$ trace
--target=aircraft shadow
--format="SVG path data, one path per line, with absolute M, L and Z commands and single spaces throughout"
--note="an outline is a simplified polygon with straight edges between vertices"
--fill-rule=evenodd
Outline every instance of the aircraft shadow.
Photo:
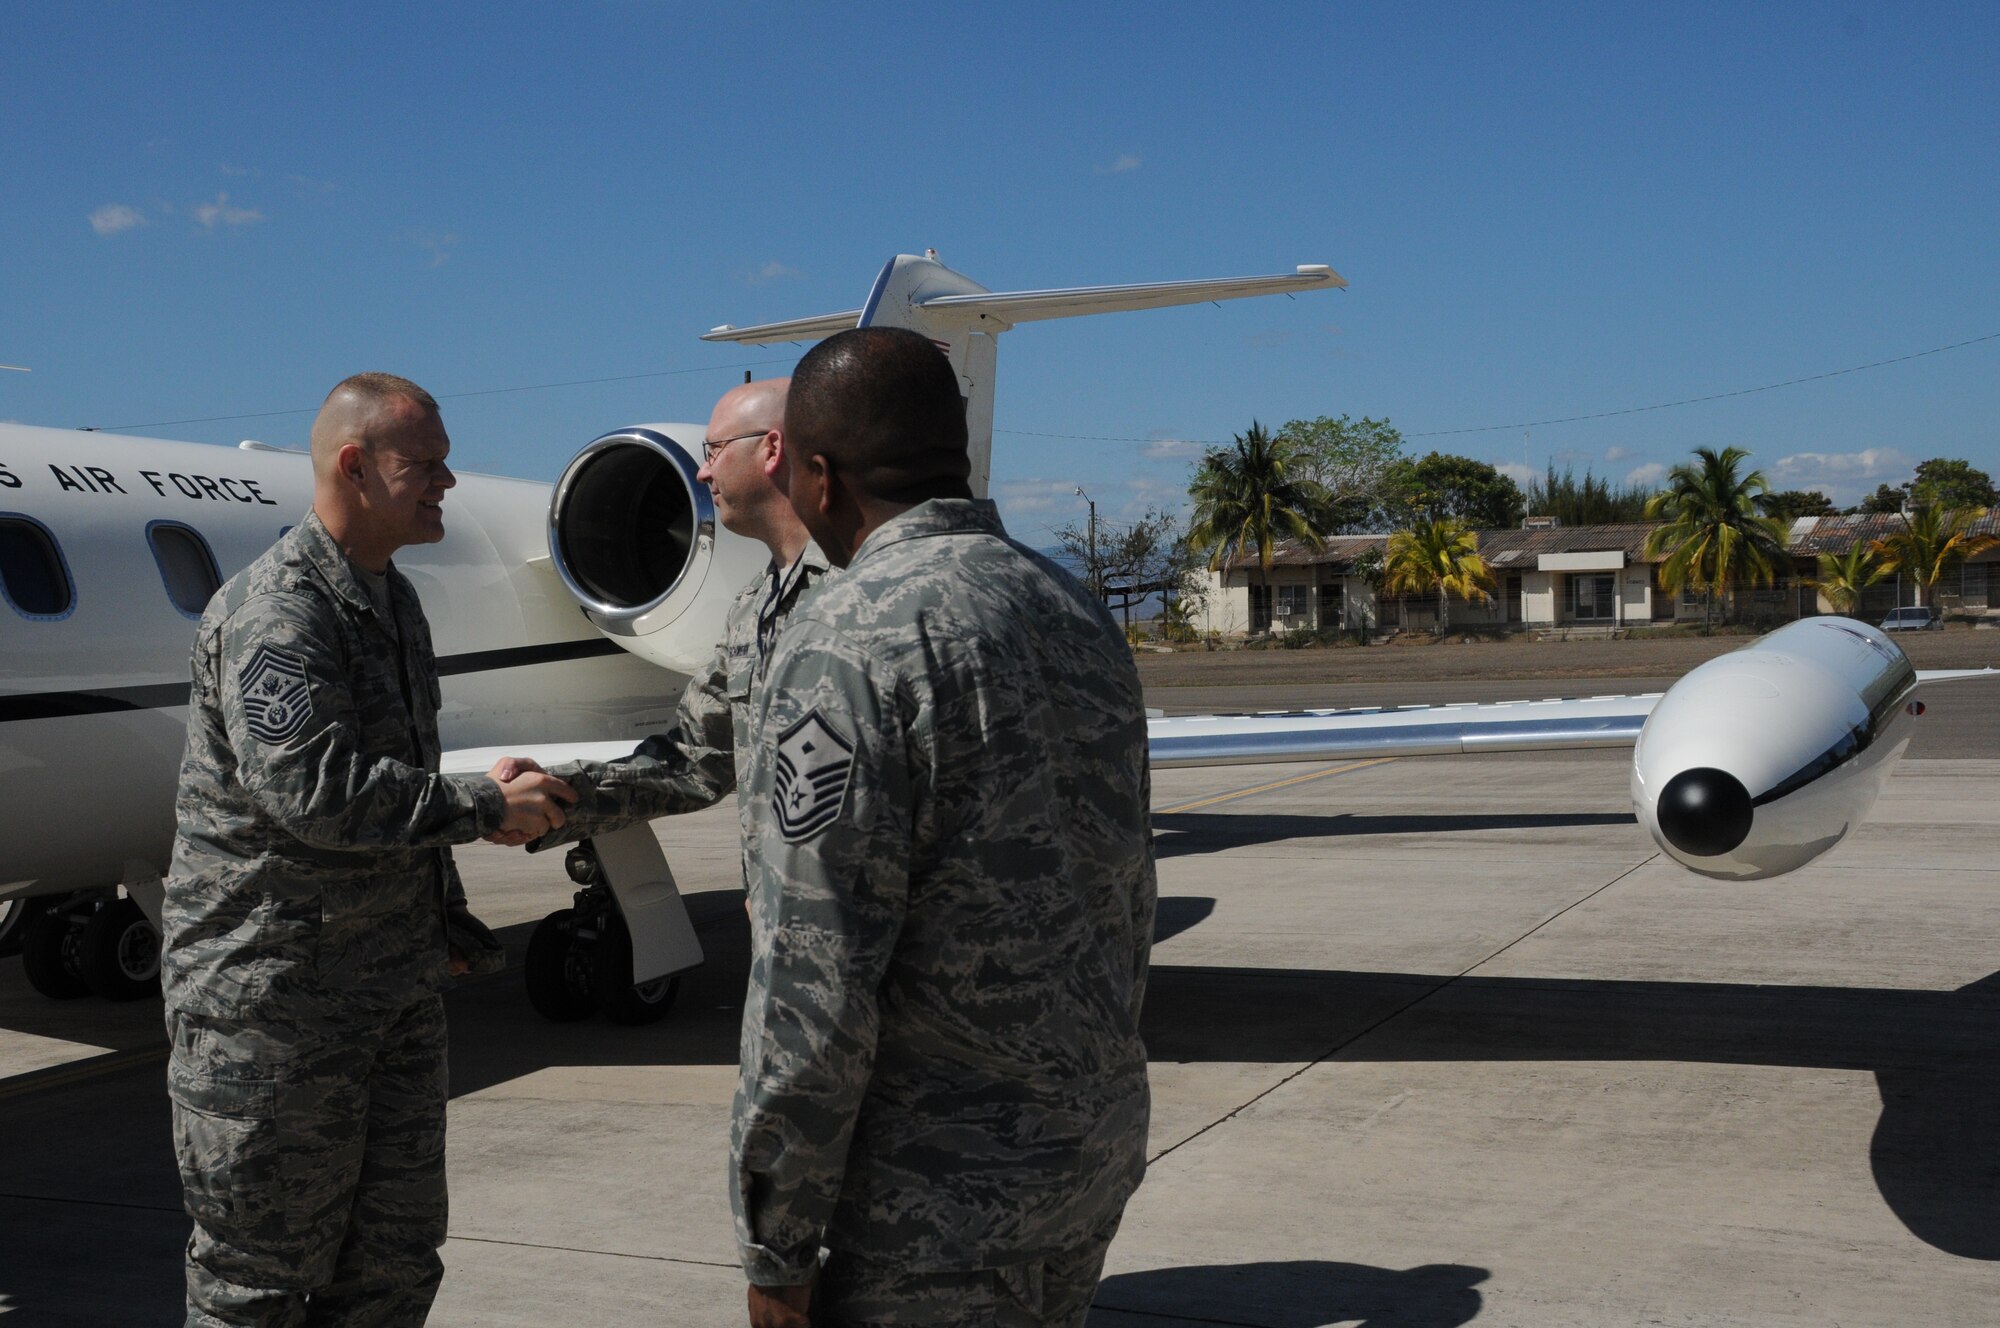
M 1126 1325 L 1253 1323 L 1262 1328 L 1319 1328 L 1323 1325 L 1355 1323 L 1370 1328 L 1453 1328 L 1471 1322 L 1480 1312 L 1484 1299 L 1475 1288 L 1490 1276 L 1488 1270 L 1465 1265 L 1426 1265 L 1400 1270 L 1329 1261 L 1305 1260 L 1177 1267 L 1113 1275 L 1101 1281 L 1088 1322 L 1092 1328 L 1122 1328 Z
M 1156 857 L 1164 858 L 1220 852 L 1255 845 L 1298 839 L 1347 837 L 1362 835 L 1426 835 L 1470 831 L 1517 830 L 1525 831 L 1635 824 L 1632 813 L 1546 813 L 1435 815 L 1420 814 L 1362 815 L 1339 813 L 1323 815 L 1260 814 L 1253 817 L 1220 812 L 1216 813 L 1157 813 L 1153 818 Z

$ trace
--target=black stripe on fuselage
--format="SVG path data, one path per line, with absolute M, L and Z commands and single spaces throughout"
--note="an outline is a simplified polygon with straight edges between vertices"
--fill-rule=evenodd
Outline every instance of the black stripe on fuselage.
M 188 705 L 190 686 L 184 682 L 72 691 L 0 695 L 0 723 L 168 708 Z M 601 637 L 585 640 L 551 643 L 458 654 L 437 659 L 440 677 L 496 671 L 609 656 L 622 653 L 614 642 Z

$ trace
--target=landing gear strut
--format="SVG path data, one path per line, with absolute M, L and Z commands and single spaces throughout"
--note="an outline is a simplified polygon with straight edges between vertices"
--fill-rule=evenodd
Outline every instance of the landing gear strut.
M 580 1021 L 599 1009 L 613 1022 L 630 1025 L 650 1024 L 664 1016 L 673 1004 L 680 984 L 677 975 L 634 984 L 632 938 L 590 840 L 570 849 L 564 863 L 571 880 L 580 887 L 570 908 L 556 910 L 542 920 L 531 935 L 525 961 L 525 982 L 530 1003 L 543 1017 L 560 1022 Z

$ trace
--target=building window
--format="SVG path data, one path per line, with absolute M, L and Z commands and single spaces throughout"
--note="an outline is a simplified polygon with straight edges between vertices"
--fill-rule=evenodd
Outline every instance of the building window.
M 65 617 L 75 606 L 74 587 L 59 548 L 51 534 L 40 523 L 24 516 L 0 516 L 0 588 L 15 611 L 28 618 L 51 619 Z
M 1569 617 L 1577 620 L 1608 621 L 1616 618 L 1617 578 L 1612 574 L 1572 574 L 1565 579 L 1566 608 Z
M 1319 612 L 1318 625 L 1322 627 L 1338 627 L 1344 623 L 1344 585 L 1339 582 L 1323 583 L 1319 588 Z
M 221 583 L 216 561 L 203 538 L 190 527 L 174 522 L 159 521 L 148 526 L 148 539 L 169 598 L 185 617 L 198 618 Z
M 1274 610 L 1278 625 L 1289 628 L 1296 628 L 1308 625 L 1308 599 L 1310 587 L 1303 583 L 1275 586 L 1276 598 Z

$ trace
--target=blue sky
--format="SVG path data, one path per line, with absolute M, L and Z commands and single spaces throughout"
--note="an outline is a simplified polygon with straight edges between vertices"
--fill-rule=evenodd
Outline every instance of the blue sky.
M 562 5 L 17 5 L 0 48 L 0 364 L 0 420 L 106 426 L 203 441 L 299 441 L 328 385 L 364 367 L 406 373 L 439 394 L 464 467 L 549 480 L 595 434 L 639 420 L 698 420 L 747 365 L 773 375 L 795 351 L 704 346 L 702 329 L 855 307 L 889 255 L 926 248 L 993 289 L 1236 275 L 1329 262 L 1353 283 L 1348 291 L 1024 326 L 1001 340 L 994 493 L 1019 534 L 1082 517 L 1079 483 L 1114 517 L 1181 500 L 1196 443 L 1319 413 L 1389 417 L 1412 441 L 1517 468 L 1564 464 L 1645 480 L 1701 444 L 1746 446 L 1779 487 L 1823 487 L 1845 503 L 1938 454 L 2000 473 L 2000 338 L 1871 370 L 1708 403 L 1568 423 L 1446 433 L 1648 406 L 1826 373 L 2000 333 L 2000 7 L 1989 5 L 1239 5 L 1063 6 L 689 5 L 619 2 Z

